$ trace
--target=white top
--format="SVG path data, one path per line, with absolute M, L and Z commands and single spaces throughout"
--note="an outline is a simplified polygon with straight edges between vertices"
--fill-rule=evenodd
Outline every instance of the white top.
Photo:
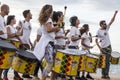
M 40 26 L 37 31 L 37 35 L 43 36 L 42 35 L 42 28 Z
M 84 40 L 84 44 L 88 45 L 89 47 L 90 45 L 90 40 L 88 35 L 86 34 L 88 33 L 83 33 L 81 37 L 82 38 L 86 39 Z M 83 45 L 82 44 L 82 49 L 86 49 L 87 48 Z
M 65 39 L 61 38 L 57 39 L 56 38 L 55 44 L 58 45 L 65 45 Z M 56 36 L 65 36 L 64 30 L 61 28 L 56 34 Z
M 9 27 L 11 32 L 11 34 L 13 34 L 17 32 L 17 29 L 13 26 L 9 25 L 6 27 Z M 15 36 L 14 38 L 10 38 L 10 40 L 18 41 L 18 40 Z
M 65 36 L 67 37 L 66 41 L 70 41 L 71 40 L 70 37 L 70 32 Z M 69 44 L 66 44 L 66 48 L 68 48 Z
M 107 28 L 103 30 L 104 29 L 99 29 L 97 32 L 97 34 L 98 38 L 96 38 L 101 40 L 101 47 L 104 48 L 110 45 L 111 44 L 109 36 L 109 31 L 108 33 L 110 26 L 107 26 Z
M 23 36 L 22 34 L 21 39 L 23 43 L 24 44 L 30 44 L 29 41 L 31 30 L 31 23 L 24 20 L 20 22 L 22 22 Z
M 45 49 L 48 44 L 50 41 L 54 42 L 55 40 L 55 32 L 48 33 L 46 30 L 46 27 L 44 26 L 48 23 L 51 23 L 51 26 L 54 27 L 53 24 L 52 19 L 50 18 L 47 20 L 45 25 L 43 25 L 42 26 L 42 34 L 41 38 L 37 44 L 36 45 L 33 52 L 37 59 L 40 60 L 44 57 L 45 53 Z
M 79 37 L 80 33 L 79 29 L 77 27 L 73 26 L 72 27 L 70 31 L 70 37 L 75 36 L 75 37 Z M 70 44 L 68 45 L 75 46 L 79 46 L 79 44 L 80 40 L 74 41 L 70 40 Z
M 0 31 L 3 31 L 5 34 L 0 35 L 1 38 L 7 39 L 7 32 L 6 27 L 5 20 L 0 14 Z

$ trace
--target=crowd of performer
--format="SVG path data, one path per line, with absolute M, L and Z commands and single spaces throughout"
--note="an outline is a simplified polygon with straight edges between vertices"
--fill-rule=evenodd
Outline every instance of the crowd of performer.
M 47 79 L 49 73 L 51 72 L 51 79 L 49 80 L 57 80 L 56 76 L 61 78 L 63 80 L 68 80 L 66 79 L 73 80 L 74 80 L 73 76 L 68 76 L 64 75 L 53 72 L 52 71 L 53 66 L 54 62 L 55 54 L 58 48 L 63 50 L 68 49 L 79 49 L 79 45 L 81 45 L 81 50 L 87 51 L 86 52 L 86 54 L 91 54 L 90 48 L 91 49 L 95 46 L 90 44 L 94 41 L 92 39 L 92 35 L 89 31 L 90 27 L 88 23 L 85 23 L 79 30 L 80 21 L 77 16 L 71 16 L 69 20 L 71 28 L 69 30 L 65 30 L 65 24 L 64 20 L 65 16 L 63 12 L 61 11 L 53 11 L 53 6 L 48 4 L 44 5 L 40 11 L 38 18 L 38 20 L 40 24 L 40 26 L 37 31 L 37 35 L 35 35 L 36 38 L 33 44 L 32 43 L 30 39 L 30 36 L 32 28 L 30 20 L 32 19 L 32 14 L 30 10 L 24 10 L 23 13 L 24 20 L 20 21 L 16 27 L 15 28 L 16 20 L 15 15 L 8 15 L 10 10 L 8 5 L 7 4 L 3 4 L 2 6 L 1 4 L 0 21 L 0 39 L 2 40 L 6 39 L 14 41 L 18 41 L 20 42 L 20 46 L 15 46 L 17 47 L 24 46 L 24 50 L 28 50 L 32 49 L 33 51 L 33 53 L 36 57 L 38 61 L 33 75 L 35 77 L 31 77 L 31 75 L 27 74 L 23 74 L 22 77 L 17 73 L 19 72 L 14 71 L 14 80 L 23 80 L 23 78 L 31 78 L 34 80 L 40 80 L 38 75 L 39 69 L 40 67 L 42 78 L 41 80 L 46 80 L 46 77 Z M 109 73 L 111 52 L 112 52 L 111 44 L 109 36 L 109 30 L 111 25 L 114 21 L 117 13 L 119 12 L 117 11 L 115 11 L 113 16 L 108 24 L 107 25 L 105 20 L 101 20 L 99 23 L 100 27 L 98 31 L 95 32 L 97 32 L 96 37 L 96 44 L 102 54 L 106 55 L 106 62 L 105 60 L 106 65 L 105 68 L 102 69 L 102 77 L 100 78 L 106 79 L 110 79 Z M 94 80 L 94 79 L 90 74 L 88 71 L 85 77 L 85 71 L 77 71 L 77 73 L 75 79 L 76 80 L 85 80 L 89 79 Z M 0 80 L 9 80 L 9 79 L 7 75 L 9 69 L 0 69 Z M 46 61 L 46 66 L 44 67 L 42 67 L 42 62 L 44 58 Z M 7 20 L 5 20 L 4 16 L 7 16 Z M 81 74 L 79 73 L 82 73 L 82 76 L 80 76 Z M 3 78 L 2 76 L 3 73 Z

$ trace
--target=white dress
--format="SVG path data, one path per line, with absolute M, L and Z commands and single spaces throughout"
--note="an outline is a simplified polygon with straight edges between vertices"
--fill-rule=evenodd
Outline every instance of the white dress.
M 42 25 L 42 34 L 41 38 L 37 44 L 36 45 L 33 52 L 37 59 L 40 60 L 44 57 L 45 53 L 46 46 L 47 46 L 50 41 L 54 42 L 55 40 L 55 33 L 54 32 L 48 33 L 46 30 L 45 25 Z M 46 23 L 46 24 L 50 22 L 52 27 L 54 27 L 53 24 L 52 20 L 53 19 L 49 18 Z

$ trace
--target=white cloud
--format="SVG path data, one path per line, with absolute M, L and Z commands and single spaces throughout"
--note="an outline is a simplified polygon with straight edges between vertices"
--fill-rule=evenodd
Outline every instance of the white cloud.
M 99 10 L 113 10 L 120 9 L 120 0 L 85 0 L 90 4 L 92 4 L 90 5 L 94 7 L 94 9 Z

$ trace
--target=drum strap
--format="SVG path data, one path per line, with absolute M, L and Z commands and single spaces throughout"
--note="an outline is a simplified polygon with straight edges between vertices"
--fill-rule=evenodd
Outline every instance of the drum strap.
M 7 40 L 4 38 L 0 37 L 1 40 Z
M 69 49 L 79 49 L 79 47 L 77 46 L 68 46 Z
M 102 48 L 102 52 L 104 53 L 108 53 L 111 54 L 112 50 L 111 45 L 108 46 L 104 48 Z

